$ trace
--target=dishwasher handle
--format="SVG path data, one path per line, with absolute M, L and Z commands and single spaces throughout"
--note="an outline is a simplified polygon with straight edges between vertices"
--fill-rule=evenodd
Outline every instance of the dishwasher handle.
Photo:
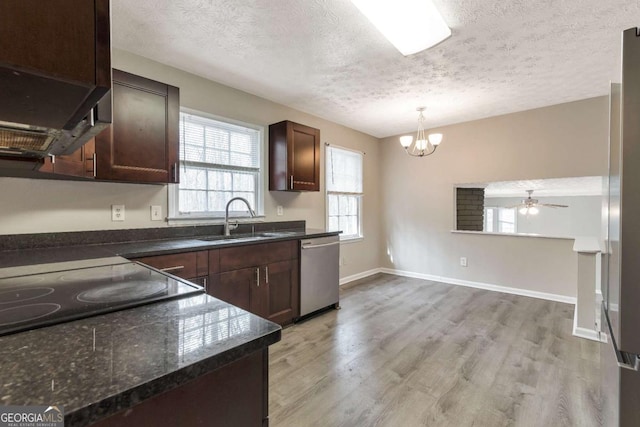
M 313 249 L 317 248 L 326 247 L 337 245 L 341 244 L 340 243 L 339 241 L 335 242 L 334 242 L 322 244 L 302 244 L 301 249 Z

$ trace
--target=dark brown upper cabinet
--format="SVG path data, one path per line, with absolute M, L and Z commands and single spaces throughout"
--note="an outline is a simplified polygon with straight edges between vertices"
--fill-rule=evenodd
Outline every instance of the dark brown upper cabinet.
M 0 2 L 0 120 L 9 129 L 14 125 L 28 125 L 60 131 L 73 131 L 73 138 L 58 137 L 46 142 L 30 133 L 31 144 L 7 137 L 6 130 L 4 145 L 19 150 L 43 154 L 53 152 L 57 154 L 69 154 L 91 137 L 83 138 L 78 134 L 87 134 L 84 122 L 89 114 L 98 121 L 92 127 L 96 133 L 111 121 L 102 115 L 96 116 L 91 110 L 99 100 L 106 98 L 111 87 L 111 62 L 109 0 L 8 0 Z
M 111 126 L 96 137 L 96 179 L 144 183 L 179 183 L 179 88 L 139 76 L 113 69 L 113 122 Z
M 283 121 L 269 126 L 269 191 L 320 191 L 320 130 L 289 121 Z

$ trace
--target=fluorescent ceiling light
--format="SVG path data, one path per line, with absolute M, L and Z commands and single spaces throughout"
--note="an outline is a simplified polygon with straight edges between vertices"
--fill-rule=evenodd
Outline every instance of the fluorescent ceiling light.
M 441 42 L 451 35 L 451 31 L 431 0 L 350 0 L 405 57 L 429 48 Z

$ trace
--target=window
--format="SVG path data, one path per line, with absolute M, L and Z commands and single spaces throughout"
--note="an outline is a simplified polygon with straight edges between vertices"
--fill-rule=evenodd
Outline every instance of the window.
M 234 197 L 244 197 L 255 212 L 262 213 L 262 200 L 261 149 L 262 133 L 261 128 L 248 125 L 181 112 L 180 117 L 180 183 L 177 188 L 172 205 L 173 217 L 223 217 L 227 202 Z M 247 215 L 247 209 L 243 202 L 235 202 L 229 207 L 234 216 Z
M 489 207 L 485 207 L 484 212 L 484 231 L 488 232 L 511 233 L 516 233 L 516 219 L 517 217 L 515 208 Z
M 357 239 L 362 237 L 362 208 L 363 186 L 363 153 L 331 146 L 326 148 L 326 160 L 325 164 L 326 176 L 327 204 L 327 231 L 342 231 L 341 240 Z

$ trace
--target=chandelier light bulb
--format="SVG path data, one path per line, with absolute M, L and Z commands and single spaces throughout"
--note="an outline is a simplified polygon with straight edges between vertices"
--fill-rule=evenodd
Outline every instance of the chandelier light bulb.
M 434 134 L 429 134 L 428 137 L 429 142 L 434 146 L 438 146 L 441 142 L 443 138 L 443 134 L 439 133 L 432 133 Z
M 402 146 L 406 149 L 410 146 L 413 141 L 413 137 L 411 136 L 406 135 L 400 137 L 400 142 Z

